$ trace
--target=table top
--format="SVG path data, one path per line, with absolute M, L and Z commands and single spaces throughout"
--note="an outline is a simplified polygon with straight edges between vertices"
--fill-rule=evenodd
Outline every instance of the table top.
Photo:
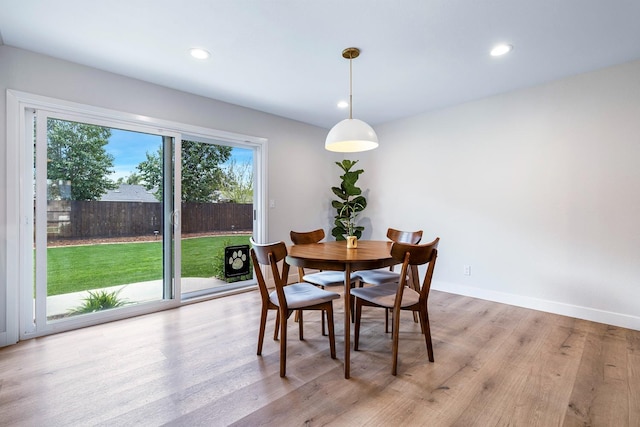
M 358 240 L 356 249 L 348 249 L 345 241 L 335 241 L 294 245 L 288 248 L 287 262 L 291 265 L 326 270 L 344 270 L 348 263 L 351 271 L 380 268 L 389 266 L 398 263 L 390 256 L 391 241 Z

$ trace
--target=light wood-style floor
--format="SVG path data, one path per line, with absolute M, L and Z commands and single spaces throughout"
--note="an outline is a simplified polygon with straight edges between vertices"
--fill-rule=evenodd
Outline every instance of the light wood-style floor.
M 396 426 L 401 425 L 464 426 L 640 426 L 640 332 L 434 291 L 429 302 L 436 363 L 428 363 L 424 341 L 409 313 L 402 320 L 398 377 L 390 375 L 390 336 L 384 334 L 383 311 L 364 309 L 361 351 L 352 353 L 352 379 L 344 380 L 341 360 L 343 337 L 341 300 L 336 300 L 337 361 L 330 359 L 327 338 L 320 335 L 320 316 L 310 312 L 305 317 L 305 341 L 297 341 L 297 324 L 290 322 L 287 379 L 279 378 L 278 345 L 272 338 L 274 316 L 271 312 L 263 356 L 255 356 L 260 301 L 256 291 L 190 305 L 164 312 L 27 341 L 0 350 L 0 426 L 154 426 L 158 425 L 201 426 L 312 426 L 329 424 L 339 426 Z

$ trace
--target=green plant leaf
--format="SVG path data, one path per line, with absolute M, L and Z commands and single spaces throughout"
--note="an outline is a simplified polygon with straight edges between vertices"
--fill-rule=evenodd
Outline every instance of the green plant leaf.
M 346 159 L 341 162 L 335 162 L 338 166 L 342 168 L 345 172 L 347 172 L 359 161 L 357 160 L 353 161 Z
M 360 195 L 362 191 L 361 190 L 360 188 L 355 186 L 355 184 L 347 183 L 349 182 L 344 182 L 343 184 L 344 192 L 346 195 L 351 196 L 355 196 Z
M 360 212 L 364 210 L 366 208 L 367 204 L 366 198 L 364 196 L 361 196 L 357 197 L 351 201 L 352 205 L 355 209 L 356 212 Z
M 343 217 L 341 213 L 343 209 L 344 205 L 343 203 L 337 201 L 333 201 L 332 203 L 332 207 L 336 209 L 337 213 L 336 218 L 341 218 Z
M 332 236 L 338 241 L 346 240 L 346 237 L 345 239 L 344 234 L 346 234 L 346 230 L 344 228 L 340 227 L 336 227 L 332 229 Z
M 349 199 L 349 196 L 344 189 L 337 187 L 332 187 L 332 190 L 335 195 L 341 199 L 346 201 L 347 200 Z

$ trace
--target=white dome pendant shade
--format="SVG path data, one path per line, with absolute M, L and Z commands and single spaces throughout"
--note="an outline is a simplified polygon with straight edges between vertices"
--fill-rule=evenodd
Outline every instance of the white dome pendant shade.
M 341 121 L 330 130 L 325 141 L 325 149 L 334 152 L 343 152 L 348 153 L 366 151 L 374 149 L 378 147 L 378 138 L 373 128 L 363 121 L 352 118 L 352 59 L 357 58 L 360 53 L 358 48 L 351 47 L 343 50 L 342 55 L 344 58 L 349 59 L 350 66 L 349 97 L 349 118 Z
M 328 134 L 325 143 L 325 148 L 330 151 L 339 152 L 358 152 L 371 150 L 378 147 L 378 138 L 374 130 L 366 123 L 358 119 L 344 119 L 334 126 Z

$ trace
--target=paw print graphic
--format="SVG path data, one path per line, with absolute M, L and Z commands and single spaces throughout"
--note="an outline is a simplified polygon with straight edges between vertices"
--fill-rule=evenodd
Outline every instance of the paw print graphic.
M 233 270 L 238 270 L 242 269 L 246 260 L 247 259 L 246 254 L 239 250 L 235 251 L 233 251 L 233 252 L 229 258 L 228 261 L 229 267 L 230 265 Z

